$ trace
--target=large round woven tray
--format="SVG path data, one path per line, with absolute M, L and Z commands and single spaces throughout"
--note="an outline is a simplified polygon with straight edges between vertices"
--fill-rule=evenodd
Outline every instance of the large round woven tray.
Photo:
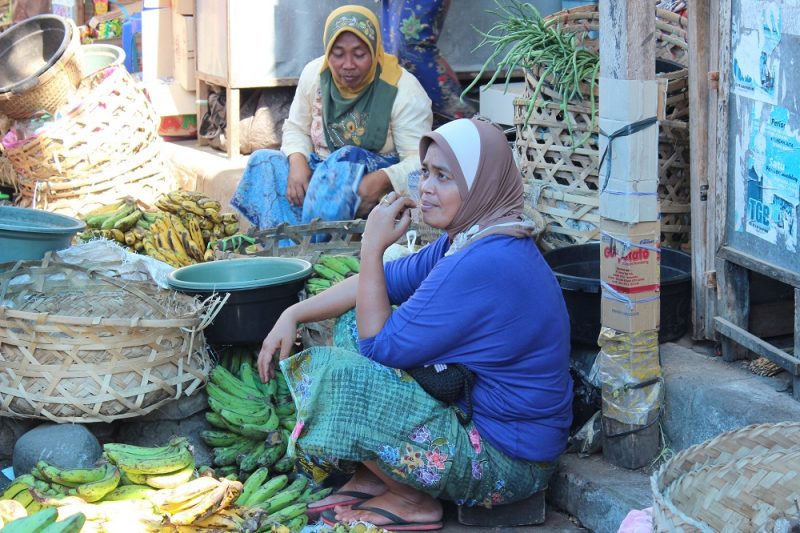
M 526 95 L 514 101 L 514 119 L 517 131 L 515 146 L 521 171 L 526 183 L 527 201 L 541 212 L 547 224 L 547 230 L 542 239 L 542 246 L 551 248 L 583 243 L 599 239 L 599 194 L 598 179 L 600 160 L 597 123 L 593 121 L 590 101 L 591 87 L 589 83 L 583 83 L 580 96 L 573 97 L 566 104 L 566 114 L 562 108 L 562 99 L 549 76 L 543 80 L 539 102 L 528 117 L 528 105 L 542 75 L 541 69 L 534 65 L 526 71 Z M 659 121 L 659 198 L 661 217 L 662 245 L 679 248 L 688 246 L 690 226 L 688 107 L 688 69 L 682 69 L 657 75 L 668 85 L 664 119 Z M 656 57 L 685 67 L 688 63 L 687 23 L 686 19 L 668 11 L 656 9 Z M 587 5 L 549 15 L 547 20 L 556 22 L 563 31 L 572 33 L 581 45 L 596 51 L 598 47 L 599 12 L 596 5 Z M 589 138 L 580 146 L 575 145 L 588 134 Z M 602 98 L 595 84 L 595 96 Z
M 715 438 L 682 451 L 665 463 L 660 470 L 651 477 L 651 485 L 654 496 L 654 515 L 656 530 L 675 532 L 758 531 L 761 527 L 770 532 L 775 520 L 783 516 L 799 516 L 800 512 L 796 506 L 800 488 L 800 422 L 753 425 L 721 434 Z
M 164 143 L 158 135 L 159 118 L 148 98 L 123 67 L 110 67 L 85 78 L 81 86 L 82 99 L 72 107 L 61 109 L 61 116 L 39 129 L 36 135 L 8 146 L 6 154 L 16 171 L 20 206 L 38 208 L 78 217 L 98 207 L 109 204 L 123 196 L 135 197 L 143 207 L 150 207 L 162 195 L 176 188 L 175 181 L 162 152 Z
M 219 297 L 199 304 L 190 296 L 159 289 L 155 284 L 111 278 L 75 265 L 52 262 L 49 255 L 42 261 L 19 262 L 0 275 L 0 416 L 48 419 L 55 422 L 106 422 L 145 414 L 172 400 L 195 393 L 205 382 L 210 365 L 202 330 L 211 320 L 221 304 Z

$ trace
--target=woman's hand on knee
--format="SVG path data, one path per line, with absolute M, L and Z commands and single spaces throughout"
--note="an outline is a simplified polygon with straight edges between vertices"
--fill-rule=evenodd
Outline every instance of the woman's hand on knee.
M 261 380 L 265 383 L 274 377 L 275 373 L 275 367 L 277 363 L 276 353 L 280 361 L 290 356 L 291 352 L 297 338 L 297 324 L 295 320 L 284 313 L 279 318 L 275 325 L 264 340 L 258 356 L 257 364 L 259 373 Z
M 388 192 L 392 190 L 392 185 L 387 174 L 382 170 L 378 170 L 367 174 L 363 176 L 358 188 L 358 194 L 361 199 L 360 205 L 356 216 L 360 218 L 368 215 L 382 197 Z
M 312 172 L 304 155 L 299 153 L 289 155 L 289 170 L 286 197 L 291 204 L 297 206 L 302 206 L 312 174 Z

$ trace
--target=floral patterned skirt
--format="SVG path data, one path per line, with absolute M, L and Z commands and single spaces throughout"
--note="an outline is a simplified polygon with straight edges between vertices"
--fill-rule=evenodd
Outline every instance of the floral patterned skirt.
M 404 371 L 383 366 L 352 351 L 335 347 L 313 347 L 281 362 L 281 367 L 288 382 L 298 409 L 298 421 L 290 443 L 301 462 L 319 483 L 329 467 L 351 473 L 358 462 L 374 461 L 393 479 L 434 496 L 468 506 L 479 505 L 489 507 L 521 500 L 545 488 L 556 464 L 511 459 L 483 439 L 473 423 L 463 426 L 459 423 L 455 409 L 432 398 Z

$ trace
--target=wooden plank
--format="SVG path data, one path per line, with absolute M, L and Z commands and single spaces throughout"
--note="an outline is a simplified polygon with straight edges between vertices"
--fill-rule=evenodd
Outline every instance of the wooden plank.
M 728 151 L 729 133 L 728 110 L 730 91 L 731 37 L 731 0 L 720 0 L 719 5 L 719 84 L 717 104 L 716 153 L 716 169 L 715 178 L 716 186 L 714 193 L 716 199 L 715 212 L 711 226 L 716 230 L 714 240 L 709 243 L 717 250 L 724 242 L 724 234 L 726 223 L 728 171 Z
M 655 60 L 655 19 L 653 10 L 643 9 L 643 3 L 632 0 L 600 0 L 599 5 L 600 22 L 599 27 L 600 51 L 600 76 L 607 78 L 637 80 L 650 80 L 655 78 L 654 68 Z
M 747 327 L 749 320 L 749 279 L 747 269 L 735 263 L 718 258 L 716 262 L 717 286 L 717 293 L 719 317 L 743 329 Z M 729 337 L 722 337 L 721 342 L 722 356 L 725 361 L 733 361 L 747 358 L 747 350 Z M 719 331 L 715 319 L 715 331 Z
M 766 261 L 766 258 L 753 256 L 728 246 L 723 246 L 718 253 L 718 257 L 737 264 L 750 270 L 758 272 L 766 276 L 795 287 L 800 287 L 800 272 L 793 272 L 773 264 Z
M 229 158 L 239 157 L 240 153 L 240 90 L 236 88 L 227 88 L 226 105 L 226 112 L 227 154 Z
M 195 77 L 196 85 L 196 113 L 198 127 L 197 132 L 198 145 L 207 145 L 208 141 L 200 135 L 200 127 L 203 118 L 208 109 L 208 98 L 209 92 L 208 87 L 208 83 L 199 77 Z
M 692 262 L 693 295 L 692 338 L 697 339 L 707 339 L 705 316 L 708 310 L 707 301 L 711 296 L 705 282 L 707 264 L 713 264 L 713 255 L 710 259 L 705 251 L 709 249 L 706 238 L 708 183 L 708 141 L 709 103 L 712 95 L 709 91 L 708 77 L 709 67 L 709 6 L 710 0 L 691 0 L 688 5 L 688 41 L 693 44 L 689 51 L 689 132 L 691 147 L 690 157 L 691 197 L 691 215 L 692 229 L 691 234 Z
M 732 340 L 748 350 L 758 355 L 766 358 L 789 372 L 796 377 L 800 374 L 800 359 L 782 350 L 763 340 L 744 329 L 721 317 L 715 317 L 715 328 L 721 335 Z

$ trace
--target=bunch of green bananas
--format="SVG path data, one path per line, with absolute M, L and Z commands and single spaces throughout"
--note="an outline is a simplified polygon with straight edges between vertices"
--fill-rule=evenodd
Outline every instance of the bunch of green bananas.
M 85 515 L 78 513 L 58 521 L 59 516 L 57 508 L 50 507 L 31 514 L 8 521 L 0 530 L 3 533 L 77 533 L 81 531 L 86 519 Z
M 234 475 L 242 479 L 261 466 L 267 466 L 278 472 L 288 472 L 294 469 L 294 461 L 285 457 L 290 429 L 294 424 L 294 403 L 281 396 L 283 403 L 276 404 L 274 400 L 281 392 L 278 378 L 264 385 L 249 360 L 244 360 L 240 364 L 238 376 L 220 365 L 210 371 L 207 392 L 210 411 L 206 413 L 206 419 L 215 429 L 203 431 L 201 436 L 207 445 L 213 449 L 213 460 L 217 476 L 228 477 Z
M 308 518 L 306 514 L 308 504 L 328 496 L 332 489 L 314 490 L 309 484 L 308 479 L 302 476 L 298 476 L 290 483 L 287 475 L 279 475 L 269 479 L 266 468 L 262 468 L 253 473 L 244 484 L 243 492 L 236 501 L 237 506 L 247 508 L 245 515 L 245 529 L 253 531 L 269 531 L 274 527 L 282 526 L 293 532 L 300 531 L 307 523 Z
M 350 276 L 360 271 L 360 264 L 359 259 L 353 256 L 337 255 L 321 255 L 317 263 L 313 265 L 314 274 L 306 281 L 306 290 L 309 295 L 314 295 L 319 293 Z
M 33 487 L 43 495 L 58 497 L 68 495 L 77 496 L 88 502 L 93 502 L 101 500 L 109 493 L 116 489 L 120 482 L 121 476 L 120 470 L 112 464 L 103 464 L 99 466 L 87 468 L 71 468 L 63 469 L 41 460 L 36 465 L 30 474 L 38 480 Z
M 185 483 L 172 489 L 159 490 L 148 499 L 157 506 L 162 513 L 168 516 L 169 523 L 175 526 L 192 526 L 222 529 L 233 529 L 240 530 L 241 519 L 231 509 L 233 502 L 238 498 L 242 491 L 242 484 L 236 481 L 203 476 Z
M 101 207 L 87 214 L 84 219 L 88 228 L 78 236 L 84 241 L 100 238 L 116 241 L 120 244 L 136 252 L 144 251 L 143 239 L 147 230 L 158 218 L 158 214 L 141 210 L 134 199 L 127 197 L 109 205 Z
M 158 489 L 168 489 L 178 487 L 186 483 L 196 476 L 194 456 L 188 443 L 187 439 L 175 437 L 165 446 L 157 447 L 146 447 L 115 443 L 105 443 L 104 448 L 104 454 L 112 464 L 117 467 L 121 476 L 121 485 L 145 486 Z M 127 489 L 112 495 L 116 499 L 125 499 L 128 494 L 137 494 L 137 489 Z M 138 489 L 140 494 L 143 489 Z
M 40 494 L 49 489 L 49 485 L 30 474 L 25 474 L 15 478 L 15 479 L 4 491 L 0 497 L 1 500 L 13 500 L 20 504 L 25 510 L 28 515 L 39 511 L 42 507 L 35 497 L 36 493 Z

